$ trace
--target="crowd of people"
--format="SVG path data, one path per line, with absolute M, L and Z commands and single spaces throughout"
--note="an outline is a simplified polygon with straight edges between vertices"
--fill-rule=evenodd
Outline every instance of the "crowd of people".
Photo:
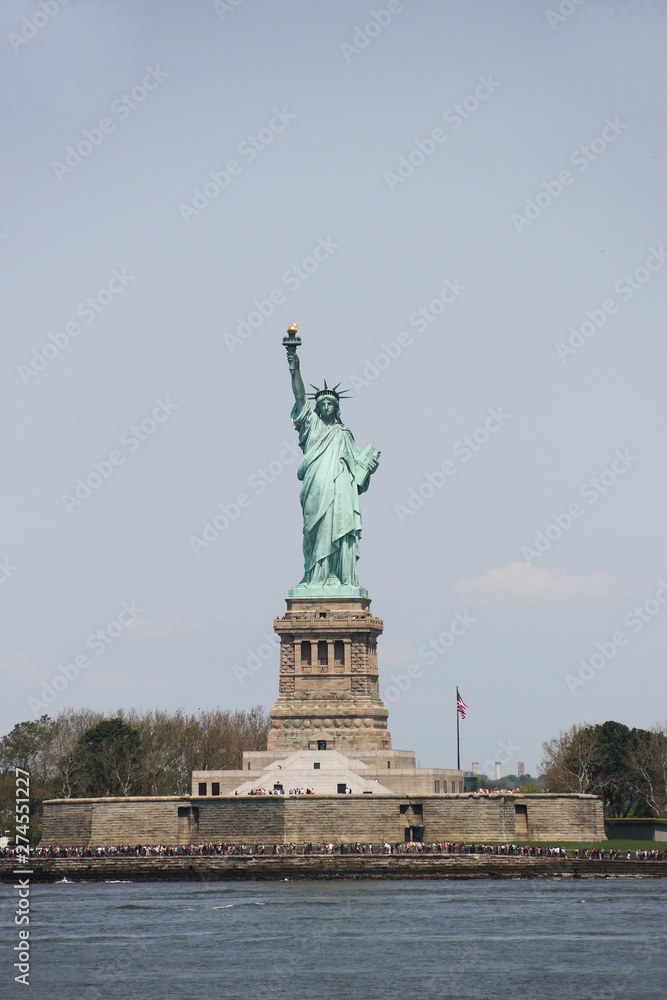
M 285 793 L 282 787 L 268 789 L 261 787 L 256 789 L 252 789 L 247 792 L 248 795 L 284 795 Z M 289 789 L 287 794 L 290 795 L 315 794 L 313 788 L 299 788 L 295 787 Z
M 248 844 L 217 843 L 174 845 L 123 845 L 90 847 L 74 846 L 38 846 L 30 848 L 30 858 L 81 858 L 142 856 L 157 857 L 220 855 L 226 856 L 243 855 L 295 855 L 370 854 L 398 855 L 411 854 L 478 855 L 569 858 L 591 860 L 612 860 L 667 861 L 667 852 L 659 849 L 620 852 L 614 849 L 592 848 L 575 848 L 568 854 L 562 846 L 499 844 L 494 845 L 456 842 L 425 843 L 414 841 L 393 843 L 382 841 L 376 843 L 342 842 L 333 839 L 317 843 L 307 842 L 299 845 L 295 843 L 266 845 L 258 843 Z M 17 853 L 15 846 L 9 845 L 0 849 L 0 858 L 14 858 Z
M 608 851 L 598 848 L 584 849 L 575 848 L 572 853 L 573 858 L 601 860 L 616 860 L 624 858 L 628 860 L 651 861 L 660 861 L 667 860 L 667 853 L 662 850 L 637 850 L 633 852 L 628 850 L 624 853 L 611 849 Z
M 512 788 L 478 788 L 475 790 L 477 794 L 489 795 L 508 794 L 521 794 L 524 790 L 519 786 Z

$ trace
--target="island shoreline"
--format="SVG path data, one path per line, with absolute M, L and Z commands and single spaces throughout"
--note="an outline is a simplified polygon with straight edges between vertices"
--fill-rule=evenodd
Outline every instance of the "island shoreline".
M 271 855 L 195 856 L 124 856 L 93 858 L 31 858 L 28 865 L 17 864 L 15 859 L 0 859 L 0 883 L 14 882 L 21 876 L 29 877 L 31 883 L 52 883 L 64 880 L 79 882 L 131 881 L 136 882 L 170 881 L 319 880 L 346 879 L 453 879 L 667 877 L 667 861 L 611 860 L 473 855 L 347 855 L 275 856 Z

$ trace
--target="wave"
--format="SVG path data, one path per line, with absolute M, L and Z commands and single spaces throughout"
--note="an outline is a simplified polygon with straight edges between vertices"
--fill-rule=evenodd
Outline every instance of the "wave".
M 264 902 L 254 901 L 242 901 L 235 903 L 223 904 L 216 906 L 210 908 L 216 910 L 216 909 L 231 908 L 239 906 L 248 906 L 252 905 L 257 906 L 263 906 L 268 905 Z
M 110 905 L 109 909 L 120 910 L 152 910 L 160 908 L 154 905 L 139 903 L 125 903 L 123 904 L 114 904 Z

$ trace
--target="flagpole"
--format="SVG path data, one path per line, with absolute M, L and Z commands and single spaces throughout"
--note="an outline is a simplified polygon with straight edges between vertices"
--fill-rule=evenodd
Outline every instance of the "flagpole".
M 460 770 L 460 714 L 458 709 L 459 701 L 459 691 L 457 686 L 456 692 L 457 708 L 456 707 L 457 737 L 457 770 Z

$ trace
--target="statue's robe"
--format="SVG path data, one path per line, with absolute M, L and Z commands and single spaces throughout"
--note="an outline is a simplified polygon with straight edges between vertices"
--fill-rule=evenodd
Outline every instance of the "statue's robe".
M 303 539 L 305 574 L 303 582 L 309 582 L 318 563 L 327 560 L 321 568 L 328 570 L 343 538 L 347 536 L 358 552 L 358 541 L 361 534 L 361 521 L 359 494 L 367 488 L 368 478 L 364 479 L 364 469 L 358 466 L 359 453 L 350 430 L 340 423 L 325 424 L 307 402 L 300 408 L 293 406 L 291 417 L 299 434 L 299 443 L 304 454 L 296 475 L 303 484 L 300 494 L 304 522 Z

